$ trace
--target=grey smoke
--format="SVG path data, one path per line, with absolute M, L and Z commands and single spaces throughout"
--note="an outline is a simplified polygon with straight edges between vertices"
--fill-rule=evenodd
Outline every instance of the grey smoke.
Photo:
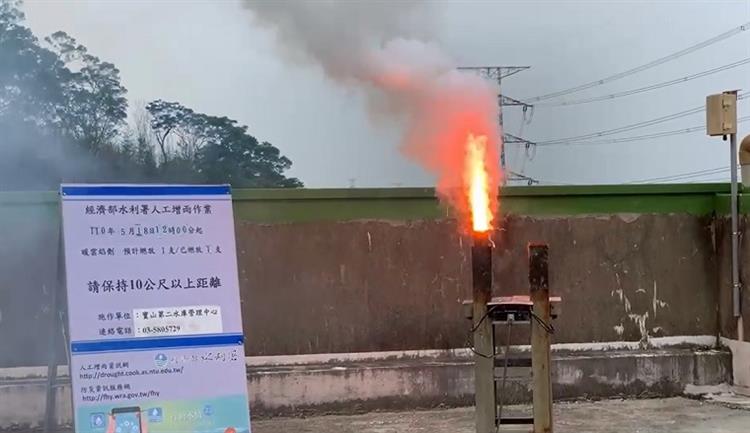
M 396 1 L 333 1 L 329 0 L 315 1 L 255 1 L 245 0 L 244 5 L 253 12 L 254 22 L 276 32 L 281 50 L 288 60 L 299 62 L 308 61 L 318 63 L 330 77 L 340 80 L 361 79 L 366 80 L 371 71 L 366 68 L 371 60 L 366 58 L 373 48 L 382 47 L 392 39 L 397 38 L 425 40 L 430 34 L 430 9 L 426 3 L 412 0 Z
M 457 71 L 453 60 L 430 37 L 430 6 L 428 2 L 324 1 L 293 2 L 289 1 L 245 1 L 244 5 L 252 12 L 254 22 L 274 32 L 281 55 L 294 63 L 309 62 L 319 65 L 329 78 L 345 86 L 355 86 L 366 95 L 369 111 L 378 118 L 387 117 L 400 125 L 402 130 L 401 149 L 408 156 L 436 175 L 438 193 L 458 210 L 465 210 L 467 183 L 464 174 L 465 145 L 468 135 L 485 135 L 489 141 L 485 164 L 490 172 L 490 190 L 496 190 L 501 176 L 498 166 L 499 131 L 497 124 L 496 88 L 494 84 L 475 75 Z

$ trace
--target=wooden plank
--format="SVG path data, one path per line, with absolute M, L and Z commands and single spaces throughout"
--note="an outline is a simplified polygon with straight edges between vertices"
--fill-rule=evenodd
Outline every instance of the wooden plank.
M 533 417 L 524 417 L 520 416 L 518 417 L 503 417 L 498 420 L 498 424 L 505 425 L 524 425 L 533 423 Z
M 472 248 L 472 268 L 473 290 L 472 316 L 475 369 L 475 421 L 477 433 L 494 433 L 496 428 L 496 401 L 494 375 L 494 340 L 493 327 L 491 321 L 487 316 L 487 304 L 491 298 L 492 274 L 492 250 L 489 238 L 475 236 Z
M 531 358 L 515 357 L 509 357 L 507 363 L 508 367 L 524 367 L 528 369 L 532 366 L 532 362 Z M 495 360 L 495 368 L 502 368 L 505 364 L 505 360 L 502 356 L 498 356 Z
M 548 250 L 547 245 L 537 245 L 532 244 L 528 245 L 530 295 L 533 306 L 532 310 L 537 320 L 532 320 L 531 331 L 531 342 L 532 362 L 534 433 L 551 433 L 553 429 L 551 375 L 550 368 L 551 360 L 550 353 L 551 307 L 549 296 L 548 273 Z
M 506 371 L 506 380 L 511 381 L 515 381 L 519 379 L 527 380 L 531 378 L 531 369 L 528 367 L 511 367 L 509 366 Z M 505 370 L 503 366 L 500 366 L 495 368 L 494 374 L 495 380 L 499 382 L 502 381 L 503 371 Z

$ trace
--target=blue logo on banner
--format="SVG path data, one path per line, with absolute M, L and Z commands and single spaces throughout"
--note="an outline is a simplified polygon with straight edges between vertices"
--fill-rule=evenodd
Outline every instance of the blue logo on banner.
M 93 413 L 90 417 L 90 423 L 92 428 L 104 428 L 106 425 L 106 417 L 104 413 Z
M 158 423 L 158 422 L 162 422 L 163 418 L 163 413 L 162 408 L 158 407 L 154 408 L 148 409 L 148 418 L 149 422 Z
M 163 367 L 167 364 L 168 360 L 167 356 L 164 353 L 160 353 L 156 355 L 155 360 L 155 364 L 159 367 Z

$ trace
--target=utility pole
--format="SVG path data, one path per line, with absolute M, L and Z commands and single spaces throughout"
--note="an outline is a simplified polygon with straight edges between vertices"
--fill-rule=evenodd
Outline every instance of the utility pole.
M 737 321 L 737 336 L 739 341 L 744 341 L 744 329 L 742 312 L 739 252 L 738 206 L 737 161 L 738 156 L 736 139 L 737 129 L 737 90 L 731 90 L 719 94 L 711 95 L 706 98 L 706 116 L 707 136 L 721 136 L 725 142 L 729 136 L 730 147 L 731 193 L 730 199 L 731 237 L 731 267 L 733 310 L 733 314 Z
M 502 134 L 501 138 L 500 161 L 503 171 L 506 171 L 506 161 L 504 144 L 508 137 L 503 126 L 503 107 L 508 106 L 522 106 L 525 110 L 533 105 L 502 95 L 502 79 L 510 76 L 522 71 L 530 68 L 530 66 L 472 66 L 470 67 L 459 67 L 458 70 L 470 71 L 474 72 L 485 78 L 496 81 L 499 89 L 498 98 L 498 123 Z M 509 180 L 517 180 L 515 179 L 509 178 Z

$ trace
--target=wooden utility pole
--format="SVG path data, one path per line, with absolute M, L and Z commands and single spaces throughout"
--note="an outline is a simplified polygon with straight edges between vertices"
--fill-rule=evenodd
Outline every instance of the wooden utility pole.
M 551 318 L 551 308 L 549 296 L 548 271 L 548 246 L 544 244 L 528 244 L 530 299 L 533 304 L 531 326 L 531 346 L 533 385 L 533 433 L 551 433 L 553 429 L 551 376 L 550 367 L 551 363 L 550 350 L 550 335 L 552 331 Z

